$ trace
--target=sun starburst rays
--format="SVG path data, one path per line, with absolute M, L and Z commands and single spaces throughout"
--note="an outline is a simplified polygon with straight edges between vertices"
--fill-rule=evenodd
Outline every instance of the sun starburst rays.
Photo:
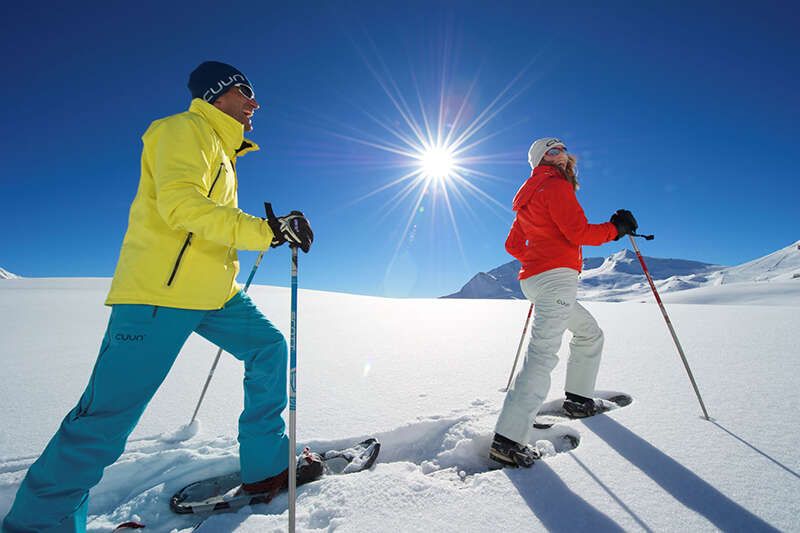
M 401 173 L 352 200 L 350 205 L 391 192 L 379 209 L 379 220 L 398 219 L 397 211 L 401 209 L 406 212 L 398 221 L 401 233 L 386 271 L 391 269 L 404 245 L 412 242 L 423 213 L 430 221 L 440 216 L 446 227 L 449 223 L 462 259 L 467 263 L 458 219 L 461 213 L 474 220 L 485 219 L 486 211 L 507 221 L 511 210 L 479 185 L 480 181 L 510 181 L 490 172 L 486 166 L 501 164 L 519 164 L 519 157 L 511 154 L 491 153 L 488 148 L 499 136 L 523 122 L 516 121 L 501 128 L 493 128 L 496 118 L 514 102 L 531 84 L 521 87 L 520 81 L 530 65 L 525 67 L 482 108 L 476 106 L 479 72 L 463 86 L 459 94 L 450 85 L 448 64 L 449 44 L 442 52 L 442 68 L 432 74 L 437 81 L 431 85 L 432 91 L 424 90 L 416 69 L 410 68 L 410 91 L 404 92 L 399 81 L 381 57 L 373 41 L 367 39 L 373 59 L 362 49 L 356 47 L 364 63 L 389 103 L 388 110 L 369 112 L 362 101 L 355 105 L 374 127 L 371 132 L 356 129 L 352 123 L 346 125 L 347 132 L 329 132 L 337 137 L 386 154 L 385 168 L 403 169 Z M 442 225 L 438 224 L 435 231 L 442 235 Z

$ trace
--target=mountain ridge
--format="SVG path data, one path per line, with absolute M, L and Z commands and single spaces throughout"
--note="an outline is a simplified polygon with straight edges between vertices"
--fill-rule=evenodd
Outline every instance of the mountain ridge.
M 756 259 L 731 267 L 691 260 L 642 256 L 658 290 L 665 293 L 704 287 L 744 283 L 782 282 L 800 278 L 800 239 L 790 245 Z M 578 290 L 578 298 L 583 300 L 606 301 L 622 301 L 641 298 L 651 291 L 635 252 L 625 248 L 605 258 L 592 257 L 584 259 L 584 268 Z M 457 292 L 441 298 L 518 299 L 524 299 L 517 277 L 520 265 L 516 259 L 486 272 L 480 272 L 474 276 Z
M 21 277 L 2 268 L 0 268 L 0 279 L 17 279 L 21 278 Z

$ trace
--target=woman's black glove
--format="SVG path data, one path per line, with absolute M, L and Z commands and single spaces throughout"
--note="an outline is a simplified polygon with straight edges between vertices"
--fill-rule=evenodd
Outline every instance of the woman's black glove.
M 611 217 L 610 222 L 614 224 L 618 232 L 617 237 L 613 240 L 618 240 L 622 237 L 636 232 L 638 228 L 638 224 L 632 213 L 629 210 L 621 209 L 616 211 Z

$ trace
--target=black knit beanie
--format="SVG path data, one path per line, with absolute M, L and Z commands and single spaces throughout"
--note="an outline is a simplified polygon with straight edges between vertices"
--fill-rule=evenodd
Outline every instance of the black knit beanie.
M 205 61 L 198 66 L 190 75 L 188 85 L 192 98 L 201 98 L 207 102 L 212 103 L 222 94 L 228 89 L 236 84 L 242 83 L 252 87 L 252 85 L 243 73 L 234 67 L 225 63 L 214 61 Z

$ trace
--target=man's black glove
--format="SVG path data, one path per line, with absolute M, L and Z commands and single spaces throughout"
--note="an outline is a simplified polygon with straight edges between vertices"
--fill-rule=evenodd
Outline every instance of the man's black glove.
M 638 228 L 638 224 L 632 213 L 629 210 L 621 209 L 616 211 L 611 217 L 610 222 L 614 224 L 618 232 L 617 237 L 613 240 L 618 240 L 622 237 L 629 234 L 635 233 Z
M 269 204 L 264 204 L 267 206 L 267 221 L 273 233 L 273 239 L 271 243 L 271 247 L 277 247 L 287 243 L 294 246 L 297 246 L 306 253 L 310 250 L 311 245 L 313 242 L 313 232 L 308 221 L 302 212 L 298 211 L 292 211 L 287 215 L 279 217 L 275 216 Z

